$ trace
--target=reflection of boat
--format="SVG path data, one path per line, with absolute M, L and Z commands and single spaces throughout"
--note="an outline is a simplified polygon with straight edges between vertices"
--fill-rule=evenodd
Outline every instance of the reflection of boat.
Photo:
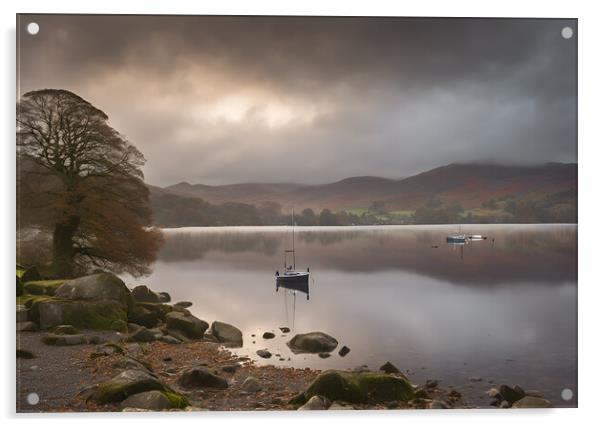
M 446 239 L 447 243 L 458 244 L 465 244 L 467 240 L 467 236 L 463 234 L 454 234 L 453 235 L 449 235 Z
M 284 269 L 282 275 L 277 269 L 276 274 L 276 292 L 280 287 L 295 291 L 300 291 L 307 294 L 307 299 L 309 299 L 309 268 L 305 271 L 297 271 L 296 268 L 295 247 L 294 222 L 294 208 L 292 214 L 292 249 L 285 249 L 284 254 Z M 288 259 L 289 253 L 292 257 L 292 264 L 290 264 Z

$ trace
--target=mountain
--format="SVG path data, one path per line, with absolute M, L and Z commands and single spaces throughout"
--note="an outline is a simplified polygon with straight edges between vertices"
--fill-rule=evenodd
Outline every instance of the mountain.
M 250 183 L 215 186 L 197 184 L 181 183 L 164 188 L 167 192 L 186 197 L 200 198 L 211 203 L 237 202 L 251 204 L 266 202 L 276 202 L 285 207 L 294 205 L 300 208 L 310 207 L 315 210 L 326 208 L 333 210 L 368 208 L 375 202 L 384 202 L 385 210 L 414 210 L 436 198 L 443 204 L 458 202 L 466 209 L 481 207 L 488 200 L 508 197 L 533 199 L 564 192 L 577 197 L 577 164 L 550 163 L 535 166 L 507 166 L 491 164 L 451 164 L 400 180 L 366 176 L 347 178 L 333 183 L 318 185 L 308 185 L 285 183 L 266 184 L 262 183 Z

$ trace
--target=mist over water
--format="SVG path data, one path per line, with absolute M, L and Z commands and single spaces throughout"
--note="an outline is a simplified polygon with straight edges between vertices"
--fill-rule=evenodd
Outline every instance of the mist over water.
M 463 232 L 484 234 L 489 239 L 462 246 L 447 245 L 445 236 L 458 231 L 456 226 L 298 227 L 296 231 L 297 269 L 311 268 L 310 296 L 281 289 L 276 292 L 274 271 L 282 268 L 284 244 L 291 238 L 286 227 L 185 228 L 164 230 L 167 241 L 151 276 L 143 282 L 155 290 L 170 292 L 173 301 L 187 300 L 193 302 L 191 313 L 209 322 L 220 320 L 233 324 L 243 331 L 244 347 L 235 351 L 264 363 L 321 369 L 354 367 L 364 364 L 375 370 L 387 360 L 408 373 L 412 382 L 421 383 L 430 378 L 440 379 L 443 387 L 454 386 L 476 404 L 487 406 L 488 399 L 485 393 L 492 384 L 520 384 L 523 388 L 539 390 L 557 406 L 576 406 L 577 384 L 577 225 L 473 225 Z M 322 359 L 315 355 L 294 355 L 285 344 L 292 335 L 311 331 L 324 331 L 352 349 L 346 357 L 340 357 L 335 350 L 330 358 Z M 262 347 L 282 356 L 266 360 L 258 358 L 254 352 Z M 570 388 L 576 393 L 574 399 L 566 403 L 559 397 L 563 388 Z M 275 331 L 277 339 L 267 340 L 260 338 L 264 331 Z M 294 329 L 284 338 L 277 327 Z M 482 377 L 482 382 L 469 382 L 468 377 Z

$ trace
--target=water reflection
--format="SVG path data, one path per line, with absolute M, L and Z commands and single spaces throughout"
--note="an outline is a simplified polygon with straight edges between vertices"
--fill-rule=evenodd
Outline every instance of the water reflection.
M 365 363 L 375 369 L 387 360 L 410 371 L 412 380 L 417 382 L 439 377 L 479 403 L 489 385 L 486 381 L 515 383 L 544 392 L 556 405 L 574 406 L 577 401 L 563 402 L 559 392 L 566 387 L 576 390 L 576 297 L 577 227 L 560 225 L 528 226 L 483 226 L 466 231 L 490 236 L 488 240 L 470 243 L 461 247 L 446 245 L 445 236 L 456 231 L 458 227 L 430 226 L 299 229 L 296 247 L 298 263 L 312 266 L 311 301 L 284 288 L 276 291 L 274 271 L 282 265 L 281 255 L 285 239 L 284 228 L 179 229 L 166 231 L 167 243 L 146 283 L 154 289 L 168 291 L 174 300 L 193 301 L 192 313 L 207 321 L 224 320 L 243 329 L 244 344 L 238 353 L 253 356 L 258 348 L 266 348 L 281 356 L 257 362 L 324 369 L 354 367 Z M 281 334 L 278 327 L 290 327 L 294 333 L 322 330 L 352 349 L 345 358 L 335 355 L 323 360 L 315 355 L 293 355 L 285 344 L 291 334 Z M 264 341 L 261 336 L 266 330 L 276 333 L 276 339 Z M 472 384 L 467 379 L 472 376 L 483 377 L 483 383 Z

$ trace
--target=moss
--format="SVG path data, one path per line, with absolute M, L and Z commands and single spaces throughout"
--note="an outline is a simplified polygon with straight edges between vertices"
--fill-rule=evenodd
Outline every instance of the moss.
M 102 301 L 92 302 L 74 301 L 68 302 L 63 313 L 63 322 L 72 325 L 87 329 L 104 330 L 108 330 L 114 322 L 119 320 L 127 322 L 127 314 L 125 309 L 113 301 Z
M 183 409 L 190 405 L 188 399 L 184 396 L 180 394 L 178 394 L 174 392 L 167 391 L 162 393 L 167 397 L 170 402 L 171 407 L 174 408 Z
M 321 395 L 333 401 L 339 400 L 353 403 L 372 402 L 383 402 L 395 400 L 407 401 L 413 399 L 415 395 L 412 385 L 405 379 L 381 373 L 368 372 L 362 373 L 355 373 L 331 370 L 321 374 L 314 380 L 303 394 L 292 399 L 291 404 L 302 404 L 315 395 Z
M 26 268 L 22 266 L 18 265 L 17 264 L 16 271 L 16 277 L 21 278 L 24 274 L 26 270 Z
M 46 295 L 53 296 L 57 288 L 62 285 L 66 281 L 63 279 L 59 280 L 42 280 L 30 281 L 24 284 L 24 289 L 28 294 L 39 295 Z
M 122 401 L 132 395 L 148 391 L 155 390 L 173 393 L 173 391 L 166 386 L 162 384 L 155 378 L 140 371 L 129 370 L 123 372 L 114 378 L 99 384 L 94 392 L 88 399 L 102 404 Z
M 124 333 L 128 331 L 128 326 L 126 321 L 119 319 L 114 321 L 113 321 L 110 326 L 111 330 Z

